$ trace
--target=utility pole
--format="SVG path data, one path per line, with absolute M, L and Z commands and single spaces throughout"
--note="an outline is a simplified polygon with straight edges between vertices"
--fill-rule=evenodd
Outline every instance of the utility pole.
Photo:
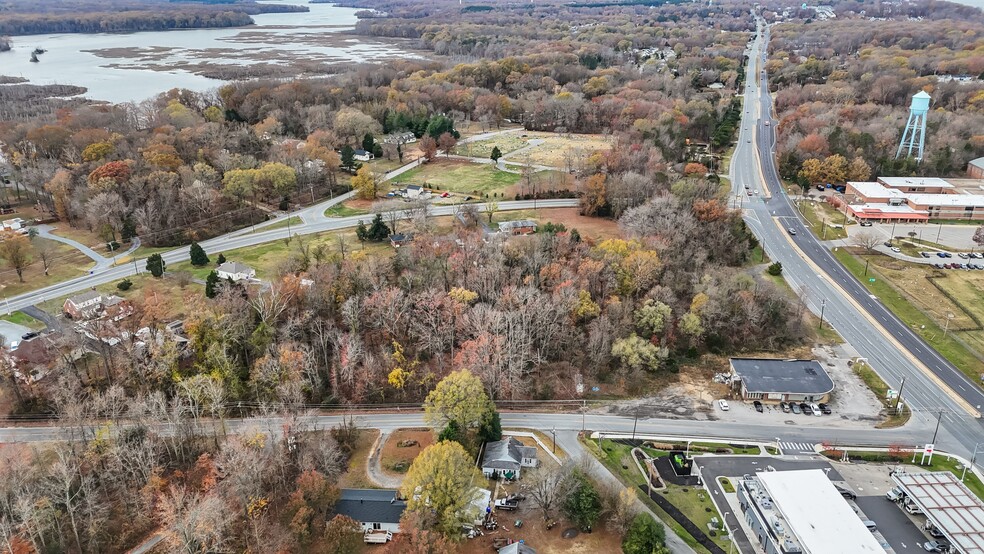
M 937 436 L 941 421 L 941 418 L 943 413 L 943 409 L 940 409 L 938 413 L 938 419 L 931 444 L 935 444 Z
M 555 427 L 551 429 L 551 431 L 553 439 L 553 445 L 552 450 L 553 448 L 553 453 L 556 453 L 556 431 Z
M 905 380 L 905 376 L 902 376 L 899 390 L 897 396 L 896 400 L 895 407 L 896 412 L 898 412 L 899 406 L 901 399 L 902 391 L 904 390 Z
M 637 410 L 634 414 L 634 423 L 633 428 L 632 439 L 634 442 L 635 438 L 637 425 L 638 417 L 638 412 Z
M 825 299 L 822 299 L 821 304 L 821 308 L 820 321 L 819 325 L 818 330 L 822 330 L 825 306 Z
M 955 315 L 950 312 L 948 312 L 946 316 L 943 338 L 945 338 L 947 334 L 948 330 L 948 326 L 950 321 L 954 316 Z

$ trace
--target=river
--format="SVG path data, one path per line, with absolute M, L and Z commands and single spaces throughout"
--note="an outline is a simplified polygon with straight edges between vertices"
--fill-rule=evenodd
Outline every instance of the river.
M 13 37 L 12 51 L 0 53 L 0 75 L 23 77 L 33 84 L 66 84 L 87 87 L 86 98 L 113 102 L 141 101 L 175 87 L 203 91 L 220 87 L 224 81 L 194 74 L 195 64 L 227 64 L 240 66 L 258 64 L 286 65 L 300 60 L 309 63 L 326 62 L 378 61 L 400 57 L 414 57 L 395 46 L 378 43 L 366 43 L 353 36 L 337 36 L 338 32 L 355 27 L 357 9 L 339 7 L 329 4 L 307 4 L 300 0 L 290 0 L 282 3 L 307 5 L 310 12 L 280 13 L 253 15 L 255 25 L 249 27 L 126 33 L 29 35 Z M 38 63 L 29 62 L 31 51 L 38 46 L 46 50 Z

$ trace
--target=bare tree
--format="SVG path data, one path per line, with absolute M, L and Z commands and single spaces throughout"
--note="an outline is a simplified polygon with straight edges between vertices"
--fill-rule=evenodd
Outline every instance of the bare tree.
M 545 521 L 550 520 L 555 509 L 563 503 L 567 495 L 566 484 L 575 467 L 573 463 L 568 462 L 563 465 L 548 469 L 542 467 L 532 471 L 524 480 L 524 489 L 531 500 L 542 513 Z
M 227 532 L 234 519 L 234 512 L 215 494 L 204 494 L 191 493 L 183 487 L 173 486 L 160 499 L 158 511 L 162 526 L 164 539 L 171 550 L 191 554 L 225 551 L 229 539 Z
M 875 247 L 882 241 L 873 233 L 869 231 L 863 231 L 852 237 L 855 244 L 865 249 L 869 253 L 873 252 Z

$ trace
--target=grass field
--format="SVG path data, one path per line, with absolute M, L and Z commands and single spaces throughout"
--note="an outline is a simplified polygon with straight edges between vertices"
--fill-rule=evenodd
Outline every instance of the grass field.
M 15 311 L 10 314 L 0 316 L 0 319 L 24 326 L 36 331 L 44 329 L 47 326 L 42 322 L 20 311 Z
M 566 135 L 550 133 L 538 133 L 530 137 L 541 139 L 545 142 L 529 150 L 528 155 L 531 163 L 562 168 L 567 167 L 567 158 L 573 158 L 575 166 L 596 151 L 606 151 L 612 146 L 612 141 L 603 135 L 593 134 L 574 134 Z M 528 152 L 524 152 L 525 157 Z
M 371 449 L 376 440 L 379 435 L 379 430 L 375 429 L 363 429 L 360 433 L 356 442 L 356 446 L 351 453 L 346 472 L 341 475 L 338 482 L 339 488 L 367 488 L 371 489 L 380 488 L 375 483 L 369 480 L 366 470 L 367 459 Z
M 472 142 L 460 145 L 455 150 L 456 154 L 464 156 L 483 158 L 489 158 L 491 154 L 492 149 L 497 146 L 502 154 L 504 155 L 523 147 L 527 146 L 529 137 L 522 137 L 520 132 L 498 135 L 490 139 Z
M 434 189 L 474 195 L 488 196 L 494 193 L 505 194 L 508 188 L 516 184 L 521 179 L 519 174 L 500 171 L 489 165 L 445 159 L 435 159 L 434 161 L 405 172 L 396 179 L 400 183 L 417 184 Z
M 380 464 L 384 472 L 391 475 L 401 475 L 405 474 L 414 460 L 422 450 L 434 443 L 434 432 L 428 428 L 419 428 L 417 429 L 397 429 L 388 436 L 382 447 L 380 455 Z M 415 445 L 402 447 L 398 445 L 403 441 L 417 441 Z
M 924 276 L 934 268 L 902 262 L 883 255 L 855 255 L 841 247 L 833 253 L 853 274 L 897 316 L 941 354 L 976 383 L 984 372 L 984 362 L 963 344 L 954 338 L 954 334 L 968 344 L 984 344 L 984 331 L 968 327 L 976 325 L 968 314 L 969 309 L 981 320 L 977 313 L 984 312 L 984 307 L 979 300 L 975 303 L 964 297 L 965 304 L 959 305 L 945 295 Z M 980 291 L 984 289 L 984 276 L 979 272 L 972 273 L 958 270 L 938 270 L 942 278 L 933 280 L 944 290 L 952 288 L 960 295 L 980 298 Z M 945 280 L 974 279 L 973 285 L 941 284 Z M 944 325 L 948 314 L 954 314 L 949 324 L 948 335 L 944 336 Z M 868 275 L 864 274 L 865 260 L 869 260 Z M 950 297 L 958 298 L 951 292 Z
M 23 283 L 19 280 L 15 270 L 4 261 L 0 273 L 0 295 L 7 297 L 18 295 L 83 275 L 94 265 L 93 260 L 73 247 L 60 242 L 38 237 L 31 241 L 35 244 L 43 244 L 51 248 L 52 256 L 49 266 L 48 276 L 44 274 L 43 264 L 32 250 L 32 262 L 23 270 Z
M 328 208 L 323 214 L 327 217 L 344 217 L 368 214 L 368 210 L 356 207 L 349 206 L 347 201 L 342 203 L 336 204 Z
M 824 202 L 816 202 L 802 201 L 804 202 L 797 202 L 801 213 L 809 223 L 812 230 L 817 237 L 826 240 L 843 239 L 848 237 L 847 230 L 843 227 L 843 214 L 835 210 L 831 205 Z M 840 225 L 840 228 L 834 227 L 831 225 Z

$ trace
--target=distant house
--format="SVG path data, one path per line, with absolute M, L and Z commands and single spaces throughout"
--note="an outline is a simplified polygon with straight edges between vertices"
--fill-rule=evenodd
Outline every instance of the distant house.
M 487 443 L 481 465 L 483 474 L 487 477 L 502 476 L 509 479 L 519 479 L 522 467 L 534 467 L 538 465 L 536 448 L 526 446 L 512 436 L 505 439 Z
M 396 533 L 400 532 L 399 523 L 402 514 L 406 507 L 406 502 L 398 498 L 398 490 L 342 489 L 340 498 L 335 507 L 335 512 L 353 519 L 361 525 L 363 532 L 367 532 L 376 530 Z
M 132 308 L 126 300 L 116 295 L 105 295 L 97 291 L 88 291 L 68 298 L 63 305 L 63 312 L 72 319 L 83 320 L 105 317 L 117 320 L 130 315 Z
M 527 235 L 536 232 L 537 226 L 536 222 L 529 220 L 519 220 L 515 221 L 507 221 L 499 223 L 499 232 L 514 235 Z
M 388 135 L 383 138 L 383 143 L 390 144 L 402 144 L 413 143 L 417 141 L 417 137 L 411 132 L 403 132 L 401 133 L 395 133 Z
M 402 234 L 393 234 L 389 236 L 390 243 L 394 248 L 398 248 L 407 245 L 413 241 L 413 234 L 410 233 Z
M 255 270 L 249 266 L 238 262 L 228 261 L 219 266 L 216 270 L 217 274 L 220 279 L 230 279 L 235 282 L 249 280 L 255 277 Z
M 354 152 L 354 159 L 363 162 L 367 162 L 375 158 L 372 153 L 362 149 L 355 149 Z
M 19 230 L 24 226 L 24 221 L 20 218 L 12 218 L 14 219 L 3 220 L 2 225 L 4 230 Z
M 404 196 L 409 199 L 414 199 L 419 197 L 425 192 L 422 186 L 416 185 L 408 185 L 405 190 Z

